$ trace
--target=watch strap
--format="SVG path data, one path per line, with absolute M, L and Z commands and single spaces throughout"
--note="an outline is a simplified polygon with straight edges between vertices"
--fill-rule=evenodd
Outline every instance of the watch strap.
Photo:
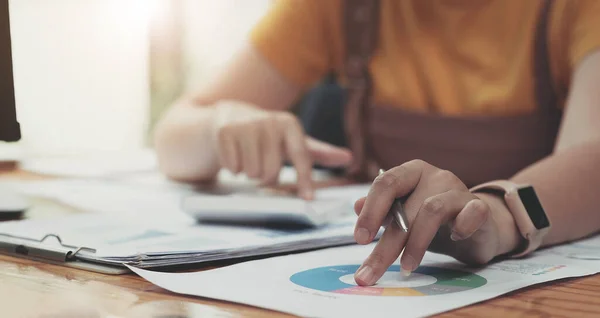
M 535 228 L 527 212 L 526 208 L 520 200 L 510 200 L 507 198 L 508 194 L 512 194 L 517 195 L 517 191 L 521 186 L 517 184 L 506 180 L 496 180 L 478 185 L 470 189 L 471 192 L 478 192 L 486 190 L 492 190 L 504 193 L 504 198 L 510 212 L 512 214 L 518 229 L 523 239 L 523 241 L 515 253 L 511 254 L 511 257 L 516 258 L 522 257 L 536 250 L 542 243 L 543 236 L 547 233 L 548 229 L 533 231 L 527 230 Z

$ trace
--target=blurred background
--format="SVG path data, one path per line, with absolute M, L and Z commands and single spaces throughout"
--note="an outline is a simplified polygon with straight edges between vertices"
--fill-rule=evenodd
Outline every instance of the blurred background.
M 0 143 L 0 158 L 18 153 L 29 156 L 57 155 L 142 149 L 151 146 L 150 134 L 158 117 L 178 95 L 186 91 L 193 90 L 209 79 L 226 63 L 237 47 L 242 44 L 251 28 L 266 11 L 273 0 L 51 0 L 10 0 L 17 113 L 22 129 L 23 139 L 18 143 L 9 145 Z

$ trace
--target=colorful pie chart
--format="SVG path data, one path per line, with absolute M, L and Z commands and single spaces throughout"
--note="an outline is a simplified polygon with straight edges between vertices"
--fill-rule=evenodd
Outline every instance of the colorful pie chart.
M 427 266 L 421 266 L 408 277 L 400 275 L 400 265 L 392 265 L 375 286 L 364 287 L 358 286 L 354 281 L 354 274 L 360 265 L 341 265 L 315 268 L 296 273 L 290 277 L 291 282 L 297 285 L 314 290 L 341 294 L 377 296 L 424 296 L 437 295 L 460 292 L 480 287 L 487 283 L 486 279 L 478 275 L 465 271 Z

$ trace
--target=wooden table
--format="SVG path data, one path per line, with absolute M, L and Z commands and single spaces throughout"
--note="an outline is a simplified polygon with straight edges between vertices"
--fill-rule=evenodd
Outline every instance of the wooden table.
M 177 295 L 157 287 L 133 274 L 114 276 L 105 275 L 32 261 L 4 256 L 0 256 L 0 317 L 7 317 L 209 317 L 213 316 L 222 317 L 240 316 L 259 317 L 283 317 L 288 315 L 253 307 L 201 298 Z M 439 317 L 493 317 L 497 316 L 540 317 L 600 317 L 600 275 L 583 278 L 566 280 L 532 287 L 485 302 L 443 314 Z M 34 206 L 27 214 L 28 218 L 51 217 L 67 213 L 77 213 L 72 210 L 47 201 L 34 202 Z M 1 178 L 38 178 L 29 174 L 16 171 L 0 173 Z

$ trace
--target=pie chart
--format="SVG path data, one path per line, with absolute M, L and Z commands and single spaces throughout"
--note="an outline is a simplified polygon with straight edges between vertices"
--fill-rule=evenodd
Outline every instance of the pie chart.
M 446 294 L 460 292 L 484 286 L 487 282 L 486 278 L 470 272 L 431 266 L 421 266 L 408 277 L 400 275 L 400 265 L 392 265 L 375 285 L 366 287 L 358 286 L 354 281 L 354 274 L 361 265 L 340 265 L 315 268 L 299 272 L 290 276 L 290 281 L 295 284 L 309 289 L 340 294 L 372 296 L 426 296 Z

